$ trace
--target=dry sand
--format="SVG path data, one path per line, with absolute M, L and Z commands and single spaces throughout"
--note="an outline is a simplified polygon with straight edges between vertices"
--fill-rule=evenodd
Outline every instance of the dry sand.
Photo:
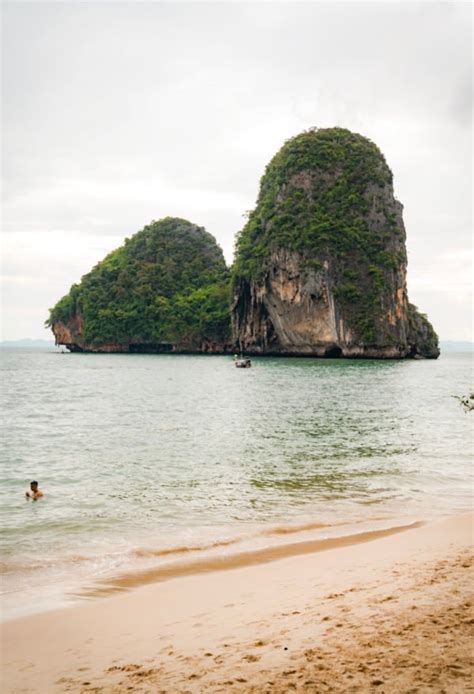
M 141 587 L 75 607 L 4 623 L 2 631 L 3 692 L 234 692 L 436 692 L 457 693 L 474 691 L 472 676 L 473 635 L 472 516 L 463 515 L 373 540 L 221 571 L 203 572 Z

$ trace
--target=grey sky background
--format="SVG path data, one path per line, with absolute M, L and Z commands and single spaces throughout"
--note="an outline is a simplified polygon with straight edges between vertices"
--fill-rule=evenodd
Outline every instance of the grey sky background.
M 230 263 L 235 233 L 244 225 L 243 213 L 254 206 L 263 169 L 286 139 L 309 127 L 343 126 L 369 137 L 380 147 L 393 171 L 396 197 L 403 203 L 409 261 L 408 286 L 410 300 L 429 316 L 442 339 L 472 339 L 472 8 L 470 3 L 384 2 L 241 3 L 81 2 L 3 2 L 2 81 L 3 197 L 2 271 L 3 339 L 49 337 L 42 325 L 50 307 L 103 256 L 150 221 L 168 215 L 183 217 L 204 226 L 215 236 Z

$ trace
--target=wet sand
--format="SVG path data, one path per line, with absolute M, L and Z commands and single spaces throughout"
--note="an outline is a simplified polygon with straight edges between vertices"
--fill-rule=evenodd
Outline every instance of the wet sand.
M 8 622 L 2 626 L 2 692 L 316 692 L 473 692 L 472 665 L 474 638 L 472 539 L 472 517 L 465 514 L 385 536 L 310 552 L 268 557 L 264 563 L 238 564 L 224 571 L 208 570 L 138 587 L 75 607 Z

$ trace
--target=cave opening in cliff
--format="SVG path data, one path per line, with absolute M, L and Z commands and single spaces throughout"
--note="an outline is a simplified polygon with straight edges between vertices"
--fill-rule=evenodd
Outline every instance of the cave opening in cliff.
M 337 346 L 333 346 L 325 350 L 324 357 L 327 358 L 338 358 L 342 357 L 342 349 Z

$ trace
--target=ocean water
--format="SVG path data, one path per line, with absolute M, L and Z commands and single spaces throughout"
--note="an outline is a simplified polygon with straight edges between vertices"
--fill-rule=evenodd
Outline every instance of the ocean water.
M 447 354 L 436 361 L 327 360 L 254 357 L 252 369 L 235 369 L 230 357 L 212 356 L 62 354 L 58 351 L 6 350 L 0 351 L 2 394 L 2 480 L 0 485 L 3 619 L 71 603 L 94 594 L 95 587 L 113 585 L 114 577 L 165 566 L 307 539 L 328 538 L 472 509 L 472 414 L 465 413 L 454 396 L 468 393 L 472 383 L 472 354 Z M 38 479 L 46 496 L 35 503 L 24 498 L 30 479 Z

